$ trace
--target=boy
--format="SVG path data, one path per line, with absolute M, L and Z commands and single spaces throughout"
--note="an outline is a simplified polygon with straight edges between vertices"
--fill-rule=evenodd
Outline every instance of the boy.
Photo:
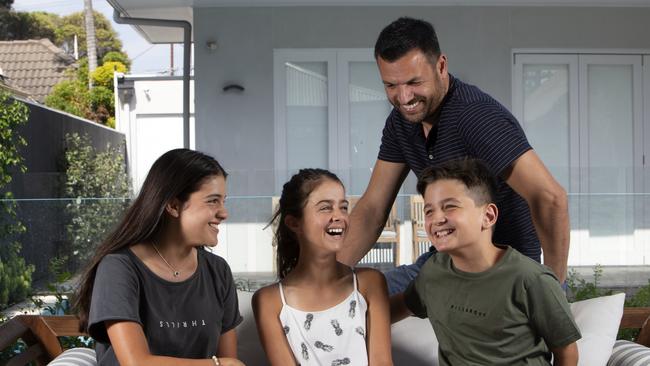
M 572 316 L 565 296 L 556 277 L 549 269 L 519 253 L 510 247 L 492 243 L 492 233 L 499 214 L 495 203 L 495 181 L 487 167 L 478 160 L 467 159 L 451 161 L 424 171 L 416 187 L 424 199 L 425 229 L 430 240 L 437 251 L 424 265 L 418 276 L 403 293 L 392 299 L 393 322 L 413 314 L 421 318 L 429 317 L 439 342 L 439 365 L 550 365 L 552 352 L 555 365 L 577 365 L 578 353 L 576 342 L 581 336 Z

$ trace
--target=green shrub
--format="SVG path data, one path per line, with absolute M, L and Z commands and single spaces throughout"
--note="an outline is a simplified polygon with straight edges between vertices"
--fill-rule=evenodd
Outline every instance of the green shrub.
M 119 62 L 125 66 L 127 71 L 130 69 L 131 63 L 130 59 L 128 57 L 125 53 L 117 51 L 111 51 L 104 55 L 104 56 L 102 60 L 102 64 L 113 61 L 118 62 Z
M 70 220 L 66 227 L 66 234 L 69 247 L 65 252 L 72 269 L 76 269 L 90 258 L 97 246 L 117 221 L 126 207 L 130 196 L 130 185 L 126 170 L 126 166 L 121 149 L 108 145 L 105 151 L 97 151 L 92 146 L 87 136 L 82 136 L 75 133 L 66 135 L 65 168 L 65 196 L 74 199 L 64 207 Z
M 94 70 L 91 75 L 93 82 L 94 86 L 102 86 L 111 90 L 113 89 L 114 72 L 126 73 L 127 69 L 125 65 L 118 61 L 108 61 Z
M 612 291 L 599 288 L 600 281 L 603 274 L 603 269 L 601 265 L 597 264 L 594 268 L 594 277 L 593 282 L 589 282 L 579 276 L 575 269 L 570 270 L 567 277 L 567 283 L 569 291 L 570 292 L 568 298 L 571 302 L 584 300 L 612 294 Z
M 599 284 L 603 274 L 602 266 L 596 265 L 594 268 L 594 278 L 593 282 L 589 282 L 579 276 L 575 270 L 569 271 L 567 282 L 570 292 L 568 297 L 570 302 L 589 299 L 602 296 L 611 295 L 613 291 L 599 288 Z M 625 301 L 625 307 L 650 307 L 650 279 L 647 285 L 641 288 L 631 297 Z M 624 339 L 634 341 L 639 334 L 639 330 L 633 329 L 624 329 L 619 331 L 617 339 Z
M 78 80 L 64 80 L 55 85 L 50 93 L 45 100 L 45 104 L 50 107 L 81 117 L 88 118 L 92 113 L 89 93 L 87 85 Z
M 16 205 L 11 192 L 4 192 L 0 197 L 0 310 L 10 304 L 23 300 L 31 290 L 31 282 L 34 269 L 33 265 L 27 265 L 21 255 L 21 244 L 15 239 L 26 230 L 24 226 L 16 217 Z M 0 92 L 0 193 L 12 181 L 12 171 L 26 172 L 26 168 L 23 161 L 23 157 L 19 154 L 19 149 L 26 145 L 26 141 L 17 133 L 18 127 L 25 124 L 28 119 L 28 110 L 24 103 L 9 99 L 8 94 Z

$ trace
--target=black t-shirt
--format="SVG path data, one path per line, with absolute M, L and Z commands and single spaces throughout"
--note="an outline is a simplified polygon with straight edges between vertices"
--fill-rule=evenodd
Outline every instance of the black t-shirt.
M 533 224 L 528 204 L 500 176 L 523 154 L 531 148 L 519 123 L 504 107 L 491 97 L 474 86 L 466 84 L 450 75 L 450 84 L 448 92 L 443 101 L 439 122 L 432 129 L 426 139 L 420 123 L 413 123 L 404 119 L 397 109 L 393 109 L 385 123 L 378 159 L 390 162 L 405 163 L 419 178 L 425 168 L 450 160 L 468 157 L 477 158 L 483 161 L 497 178 L 498 189 L 496 203 L 500 212 L 493 237 L 494 243 L 510 245 L 525 255 L 539 262 L 541 254 L 540 243 Z
M 239 312 L 236 289 L 230 269 L 224 259 L 203 250 L 198 250 L 198 266 L 196 272 L 187 280 L 180 282 L 169 282 L 156 275 L 128 248 L 107 256 L 99 264 L 93 290 L 89 320 L 89 333 L 96 341 L 96 349 L 98 365 L 119 365 L 108 338 L 104 322 L 110 320 L 121 320 L 137 322 L 142 326 L 151 354 L 187 358 L 209 358 L 216 353 L 220 335 L 234 328 L 243 320 Z

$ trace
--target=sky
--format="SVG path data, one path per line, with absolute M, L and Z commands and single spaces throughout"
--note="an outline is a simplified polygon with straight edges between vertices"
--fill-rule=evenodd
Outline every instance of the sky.
M 129 25 L 116 24 L 112 19 L 113 15 L 113 8 L 104 0 L 92 0 L 93 10 L 100 12 L 111 21 L 113 28 L 118 34 L 123 44 L 123 49 L 132 60 L 130 74 L 156 74 L 168 72 L 170 67 L 170 48 L 169 44 L 159 45 L 153 45 L 149 43 Z M 66 15 L 83 10 L 83 0 L 14 0 L 12 8 L 17 11 L 29 12 L 34 11 L 45 11 L 62 15 Z M 174 66 L 177 75 L 182 74 L 182 45 L 174 45 Z

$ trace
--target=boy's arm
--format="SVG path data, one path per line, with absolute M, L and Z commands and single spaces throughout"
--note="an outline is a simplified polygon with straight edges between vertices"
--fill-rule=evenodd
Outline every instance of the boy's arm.
M 573 342 L 565 346 L 553 349 L 550 350 L 553 354 L 553 366 L 576 366 L 578 362 L 579 357 L 577 343 Z
M 404 293 L 399 293 L 390 297 L 389 301 L 390 303 L 390 318 L 391 324 L 398 322 L 408 317 L 413 315 L 410 309 L 406 306 L 405 297 Z

